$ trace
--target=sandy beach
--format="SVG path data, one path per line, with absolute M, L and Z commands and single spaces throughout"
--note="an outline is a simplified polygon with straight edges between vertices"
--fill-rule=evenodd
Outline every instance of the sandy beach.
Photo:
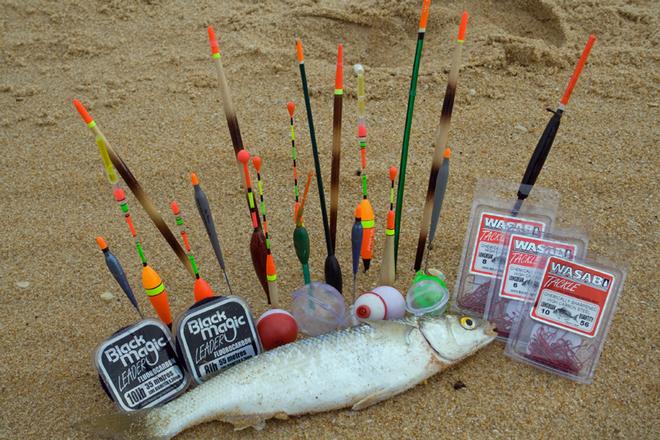
M 116 330 L 139 319 L 106 269 L 94 237 L 102 234 L 123 264 L 145 314 L 155 316 L 139 285 L 140 263 L 103 171 L 94 140 L 70 102 L 81 99 L 176 232 L 168 206 L 176 198 L 183 212 L 200 269 L 219 294 L 227 294 L 222 275 L 195 208 L 189 174 L 196 171 L 212 206 L 232 283 L 258 317 L 268 306 L 252 268 L 248 246 L 251 229 L 209 52 L 206 26 L 215 25 L 246 148 L 261 155 L 273 249 L 279 270 L 280 292 L 286 298 L 304 282 L 291 242 L 293 203 L 287 100 L 297 102 L 298 171 L 304 176 L 313 164 L 293 39 L 302 37 L 328 199 L 336 44 L 344 43 L 346 71 L 337 256 L 350 286 L 350 231 L 356 202 L 360 198 L 359 150 L 356 138 L 356 83 L 351 66 L 359 61 L 366 69 L 369 140 L 367 165 L 370 197 L 376 213 L 376 247 L 371 272 L 358 278 L 360 291 L 374 287 L 378 277 L 388 202 L 388 166 L 398 166 L 411 70 L 421 1 L 274 0 L 177 2 L 168 0 L 65 2 L 3 0 L 0 4 L 0 159 L 4 225 L 0 257 L 0 439 L 93 439 L 71 427 L 76 422 L 117 410 L 101 389 L 92 362 L 93 349 Z M 360 412 L 341 411 L 268 422 L 264 431 L 233 431 L 231 424 L 208 423 L 181 434 L 179 439 L 319 438 L 586 439 L 660 437 L 660 372 L 658 352 L 658 184 L 660 3 L 648 0 L 433 1 L 421 65 L 407 174 L 397 287 L 405 292 L 409 284 L 432 154 L 431 141 L 438 124 L 459 18 L 465 8 L 470 16 L 449 141 L 453 151 L 451 175 L 431 264 L 446 273 L 451 289 L 455 283 L 474 186 L 481 176 L 518 182 L 550 114 L 544 109 L 555 108 L 590 32 L 599 37 L 576 88 L 538 185 L 561 192 L 560 224 L 579 224 L 590 230 L 589 254 L 606 256 L 628 266 L 628 278 L 592 385 L 583 386 L 512 361 L 496 342 L 458 366 L 401 395 Z M 166 282 L 173 312 L 179 314 L 192 304 L 192 280 L 131 194 L 128 201 L 147 256 Z M 317 188 L 313 183 L 304 217 L 312 240 L 312 277 L 321 280 L 325 255 Z

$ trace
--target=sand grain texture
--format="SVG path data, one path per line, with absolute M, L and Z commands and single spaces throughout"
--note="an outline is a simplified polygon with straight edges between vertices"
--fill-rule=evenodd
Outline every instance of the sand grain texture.
M 6 0 L 0 4 L 0 134 L 4 228 L 0 288 L 0 438 L 92 438 L 71 429 L 72 422 L 115 410 L 99 386 L 90 358 L 96 343 L 138 318 L 107 271 L 93 238 L 102 233 L 130 276 L 143 310 L 155 316 L 139 287 L 139 263 L 103 172 L 94 142 L 70 102 L 81 98 L 173 228 L 168 206 L 173 197 L 180 203 L 202 273 L 220 294 L 226 289 L 195 208 L 188 173 L 196 170 L 213 209 L 233 285 L 258 315 L 265 310 L 265 298 L 251 268 L 247 241 L 251 231 L 206 40 L 206 25 L 215 25 L 247 149 L 261 155 L 274 254 L 280 271 L 280 292 L 293 292 L 303 281 L 291 242 L 293 200 L 286 101 L 296 100 L 300 176 L 313 166 L 294 49 L 294 36 L 304 38 L 308 73 L 326 186 L 329 191 L 333 81 L 336 43 L 344 42 L 347 68 L 337 254 L 347 281 L 350 277 L 350 227 L 359 193 L 355 79 L 349 66 L 360 61 L 366 68 L 369 131 L 368 168 L 370 196 L 377 218 L 375 259 L 370 273 L 358 281 L 364 290 L 376 283 L 382 249 L 389 183 L 387 168 L 398 163 L 419 7 L 419 1 L 284 0 L 195 2 L 150 1 L 80 1 L 50 2 Z M 433 2 L 422 63 L 411 142 L 400 254 L 400 289 L 408 284 L 432 153 L 429 147 L 439 116 L 457 24 L 463 7 L 472 13 L 450 135 L 452 172 L 431 263 L 455 280 L 474 184 L 479 176 L 518 181 L 549 115 L 543 108 L 555 106 L 590 31 L 599 37 L 563 120 L 555 146 L 537 184 L 560 190 L 566 212 L 580 212 L 591 230 L 590 253 L 615 254 L 632 268 L 593 385 L 581 386 L 510 361 L 496 344 L 454 369 L 405 394 L 359 413 L 341 411 L 268 423 L 266 431 L 233 432 L 230 426 L 212 422 L 185 433 L 180 438 L 390 438 L 659 438 L 659 400 L 657 291 L 658 223 L 658 20 L 660 8 L 654 1 L 505 0 L 497 1 Z M 192 281 L 133 197 L 128 200 L 148 258 L 164 279 L 176 314 L 192 302 Z M 314 244 L 324 240 L 315 184 L 304 216 Z M 314 278 L 322 277 L 324 245 L 313 249 L 310 262 Z M 107 290 L 115 296 L 109 303 L 100 298 Z

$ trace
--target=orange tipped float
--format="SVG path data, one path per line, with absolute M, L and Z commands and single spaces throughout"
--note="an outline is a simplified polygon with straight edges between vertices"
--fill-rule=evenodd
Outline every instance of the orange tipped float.
M 295 104 L 293 101 L 289 101 L 287 104 L 287 109 L 290 116 L 292 118 L 294 117 L 295 109 Z
M 302 42 L 301 39 L 297 39 L 296 44 L 296 52 L 297 60 L 300 62 L 298 63 L 302 63 L 304 62 L 304 58 Z
M 160 277 L 154 269 L 147 265 L 143 267 L 142 278 L 143 287 L 153 307 L 162 321 L 167 325 L 171 327 L 172 319 L 167 292 L 163 283 Z
M 363 229 L 363 237 L 361 247 L 361 259 L 362 257 L 365 272 L 369 270 L 371 260 L 373 255 L 374 235 L 375 218 L 373 209 L 368 199 L 363 199 L 360 204 L 361 216 L 361 222 Z

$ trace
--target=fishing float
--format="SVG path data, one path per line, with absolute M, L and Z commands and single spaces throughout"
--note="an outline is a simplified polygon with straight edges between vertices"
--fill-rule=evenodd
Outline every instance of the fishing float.
M 400 236 L 400 228 L 402 211 L 406 172 L 410 135 L 412 125 L 415 99 L 419 69 L 422 53 L 423 45 L 431 0 L 423 0 L 421 15 L 419 25 L 415 54 L 413 63 L 404 130 L 399 171 L 399 177 L 397 189 L 397 194 L 395 218 L 395 230 L 394 243 L 395 265 L 398 257 L 398 248 Z
M 142 279 L 143 287 L 152 305 L 159 317 L 170 329 L 172 325 L 172 317 L 167 292 L 163 283 L 159 275 L 148 263 L 145 256 L 135 228 L 132 219 L 126 199 L 125 193 L 120 187 L 116 187 L 113 193 L 115 200 L 119 205 L 127 225 L 135 243 L 136 248 L 143 267 L 142 272 Z
M 567 86 L 556 111 L 549 110 L 553 115 L 544 130 L 529 161 L 517 194 L 517 199 L 511 212 L 514 217 L 518 215 L 524 201 L 529 195 L 540 173 L 552 146 L 560 124 L 561 118 L 569 101 L 571 95 L 596 39 L 595 35 L 590 35 Z M 471 293 L 461 298 L 459 304 L 461 308 L 479 312 L 483 312 L 492 284 L 491 279 L 481 284 Z
M 205 227 L 209 240 L 211 243 L 214 253 L 223 273 L 224 278 L 229 290 L 230 295 L 233 295 L 232 288 L 228 277 L 221 247 L 207 196 L 202 189 L 198 177 L 195 173 L 191 173 L 191 180 L 194 190 L 194 197 L 198 212 Z
M 302 41 L 297 38 L 296 47 L 296 52 L 299 65 L 302 86 L 306 109 L 312 147 L 319 197 L 327 251 L 327 255 L 324 266 L 325 281 L 341 293 L 342 289 L 342 277 L 339 263 L 335 255 L 331 237 L 327 211 L 322 177 L 318 149 L 314 127 L 312 111 L 304 62 L 304 57 Z
M 179 206 L 176 201 L 172 201 L 170 206 L 172 213 L 175 217 L 176 224 L 179 228 L 181 237 L 189 259 L 194 270 L 195 276 L 196 277 L 193 288 L 195 303 L 215 295 L 209 283 L 200 276 L 198 267 L 193 253 L 190 244 L 183 217 Z
M 390 203 L 387 217 L 387 221 L 384 253 L 379 278 L 379 285 L 384 285 L 393 286 L 396 278 L 394 254 L 394 229 L 395 219 L 394 204 L 395 200 L 394 195 L 394 184 L 397 174 L 397 168 L 393 166 L 389 168 L 389 176 L 390 182 L 389 199 Z
M 311 276 L 309 266 L 310 243 L 308 233 L 303 223 L 303 213 L 309 190 L 313 174 L 313 172 L 309 171 L 301 202 L 295 216 L 295 220 L 296 226 L 293 235 L 294 248 L 297 256 L 302 266 L 303 276 L 305 285 L 309 285 L 311 282 Z
M 211 51 L 211 56 L 216 67 L 218 81 L 221 99 L 221 103 L 224 111 L 231 139 L 235 154 L 238 155 L 239 151 L 243 150 L 243 144 L 236 112 L 234 106 L 221 58 L 221 54 L 219 50 L 219 46 L 213 26 L 208 26 L 207 30 Z
M 336 236 L 339 196 L 339 183 L 340 169 L 341 147 L 341 131 L 343 98 L 343 45 L 339 43 L 337 56 L 333 110 L 333 131 L 332 150 L 331 173 L 330 219 L 330 236 L 333 252 L 335 251 L 336 243 Z
M 252 162 L 257 174 L 257 181 L 262 217 L 262 223 L 264 232 L 266 239 L 267 258 L 266 265 L 268 286 L 270 295 L 270 303 L 274 307 L 263 314 L 257 322 L 257 329 L 259 333 L 260 339 L 265 350 L 269 350 L 296 341 L 299 329 L 296 319 L 287 311 L 279 308 L 280 306 L 277 284 L 277 275 L 276 268 L 272 252 L 267 217 L 267 212 L 264 197 L 263 182 L 261 175 L 262 159 L 258 156 L 253 156 Z M 240 155 L 248 154 L 245 150 Z M 302 204 L 300 210 L 295 214 L 302 211 Z M 308 182 L 312 179 L 310 175 Z M 308 188 L 305 193 L 306 198 Z
M 151 200 L 148 196 L 123 160 L 108 142 L 95 121 L 80 101 L 74 98 L 73 103 L 78 112 L 88 127 L 95 137 L 95 141 L 100 151 L 108 179 L 113 186 L 117 185 L 117 179 L 114 173 L 115 168 L 130 190 L 137 199 L 150 218 L 189 273 L 193 276 L 195 275 L 185 252 L 172 232 L 167 225 Z M 114 166 L 113 170 L 110 165 Z
M 368 198 L 366 167 L 366 152 L 367 140 L 366 115 L 366 99 L 364 69 L 362 65 L 358 64 L 353 67 L 357 77 L 358 120 L 358 140 L 360 149 L 361 167 L 360 176 L 361 174 L 362 200 L 360 203 L 361 207 L 361 220 L 363 237 L 361 241 L 361 248 L 360 252 L 363 262 L 365 273 L 369 269 L 371 260 L 373 256 L 374 234 L 375 218 L 373 208 Z
M 277 284 L 277 275 L 275 263 L 273 257 L 269 232 L 266 207 L 264 198 L 263 183 L 261 176 L 261 172 L 262 160 L 260 156 L 252 156 L 252 163 L 256 171 L 257 177 L 257 182 L 262 218 L 262 222 L 266 243 L 266 249 L 267 253 L 266 258 L 266 273 L 269 292 L 270 303 L 276 308 L 280 307 Z
M 512 215 L 517 215 L 524 201 L 528 196 L 540 173 L 552 146 L 561 121 L 562 116 L 569 101 L 574 88 L 581 73 L 591 50 L 596 40 L 595 34 L 590 35 L 562 97 L 556 111 L 548 109 L 553 115 L 544 130 L 540 138 L 530 159 L 520 185 L 517 195 L 517 200 L 512 211 Z
M 453 107 L 462 55 L 463 46 L 468 19 L 468 12 L 464 11 L 460 22 L 457 40 L 457 45 L 455 49 L 441 112 L 440 123 L 433 142 L 434 153 L 428 185 L 418 241 L 414 266 L 415 273 L 420 270 L 426 245 L 433 207 L 436 202 L 435 197 L 439 170 L 442 164 L 447 145 Z
M 131 288 L 125 273 L 117 257 L 112 254 L 106 241 L 103 237 L 99 236 L 95 238 L 100 249 L 102 250 L 106 264 L 111 274 L 127 297 L 142 319 L 144 319 L 144 315 L 140 309 L 134 294 Z
M 353 302 L 356 296 L 357 274 L 359 270 L 360 251 L 361 251 L 363 236 L 363 229 L 361 221 L 361 204 L 358 204 L 355 211 L 355 218 L 351 233 L 352 255 L 353 292 Z
M 448 182 L 449 174 L 449 169 L 451 150 L 449 147 L 444 150 L 443 160 L 439 172 L 436 184 L 433 207 L 430 226 L 425 264 L 425 273 L 427 270 L 433 242 L 436 232 L 442 206 Z
M 287 103 L 287 108 L 290 118 L 290 127 L 291 149 L 291 155 L 293 166 L 294 192 L 295 201 L 294 210 L 294 225 L 296 222 L 296 218 L 300 203 L 299 200 L 298 175 L 297 174 L 297 151 L 295 143 L 295 126 L 294 122 L 295 104 L 292 100 Z
M 222 57 L 219 50 L 219 46 L 213 26 L 208 26 L 208 35 L 211 51 L 211 56 L 215 64 L 222 104 L 235 155 L 238 157 L 238 153 L 244 149 L 239 124 L 222 62 Z M 253 233 L 253 239 L 257 238 L 261 241 L 264 241 L 263 232 L 257 232 L 258 238 Z M 258 214 L 258 207 L 255 207 L 257 219 L 257 223 L 261 226 L 261 221 Z M 240 175 L 242 172 L 242 166 L 240 162 L 237 162 Z M 265 267 L 264 274 L 259 280 L 263 279 L 262 285 L 265 285 Z M 246 190 L 246 195 L 250 194 Z
M 271 299 L 268 282 L 267 270 L 267 241 L 260 221 L 252 187 L 248 165 L 250 158 L 250 153 L 244 149 L 238 152 L 237 158 L 242 167 L 243 180 L 246 190 L 246 197 L 251 218 L 253 230 L 250 243 L 250 252 L 254 268 L 257 275 L 267 297 L 268 304 L 272 304 Z

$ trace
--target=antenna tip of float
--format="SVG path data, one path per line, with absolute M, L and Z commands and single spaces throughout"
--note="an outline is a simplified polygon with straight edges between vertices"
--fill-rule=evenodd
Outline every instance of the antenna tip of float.
M 170 206 L 173 214 L 176 215 L 177 215 L 180 213 L 180 209 L 178 204 L 176 201 L 172 201 Z
M 258 173 L 259 173 L 261 169 L 262 161 L 261 157 L 256 155 L 252 157 L 252 161 L 253 165 Z
M 209 25 L 207 29 L 208 33 L 209 42 L 211 49 L 212 56 L 219 53 L 219 47 L 215 32 L 213 26 Z
M 389 169 L 389 176 L 391 181 L 395 180 L 398 171 L 397 168 L 395 166 L 391 166 Z
M 449 159 L 451 155 L 451 150 L 448 146 L 444 151 L 443 156 L 444 158 Z
M 467 11 L 464 11 L 462 15 L 461 20 L 459 27 L 458 40 L 460 41 L 464 41 L 469 15 Z
M 362 211 L 361 204 L 358 204 L 355 210 L 355 218 L 357 219 L 361 219 L 362 213 Z
M 303 51 L 302 42 L 300 38 L 299 37 L 296 41 L 296 52 L 298 61 L 301 63 L 304 61 L 304 56 Z
M 73 104 L 84 121 L 84 122 L 88 124 L 93 121 L 93 119 L 90 115 L 87 110 L 82 103 L 78 99 L 74 99 Z
M 239 151 L 237 155 L 237 160 L 242 163 L 246 165 L 249 161 L 250 157 L 250 153 L 246 150 L 244 149 L 240 151 Z
M 287 109 L 289 114 L 291 118 L 293 118 L 295 111 L 295 104 L 293 101 L 289 101 L 287 104 Z
M 366 125 L 364 122 L 360 122 L 358 126 L 358 137 L 366 137 L 367 135 L 367 130 Z
M 104 250 L 108 248 L 108 247 L 107 243 L 103 237 L 99 236 L 97 237 L 96 238 L 96 242 L 101 250 Z
M 113 194 L 116 201 L 121 201 L 125 199 L 125 194 L 124 190 L 119 187 L 117 187 L 113 190 Z
M 363 75 L 365 72 L 364 66 L 363 65 L 358 63 L 353 66 L 354 71 L 356 75 Z
M 432 0 L 424 0 L 423 2 L 421 15 L 420 19 L 419 28 L 421 30 L 425 30 L 427 25 L 429 12 L 431 1 Z
M 199 185 L 199 179 L 195 172 L 191 173 L 191 181 L 194 187 Z

